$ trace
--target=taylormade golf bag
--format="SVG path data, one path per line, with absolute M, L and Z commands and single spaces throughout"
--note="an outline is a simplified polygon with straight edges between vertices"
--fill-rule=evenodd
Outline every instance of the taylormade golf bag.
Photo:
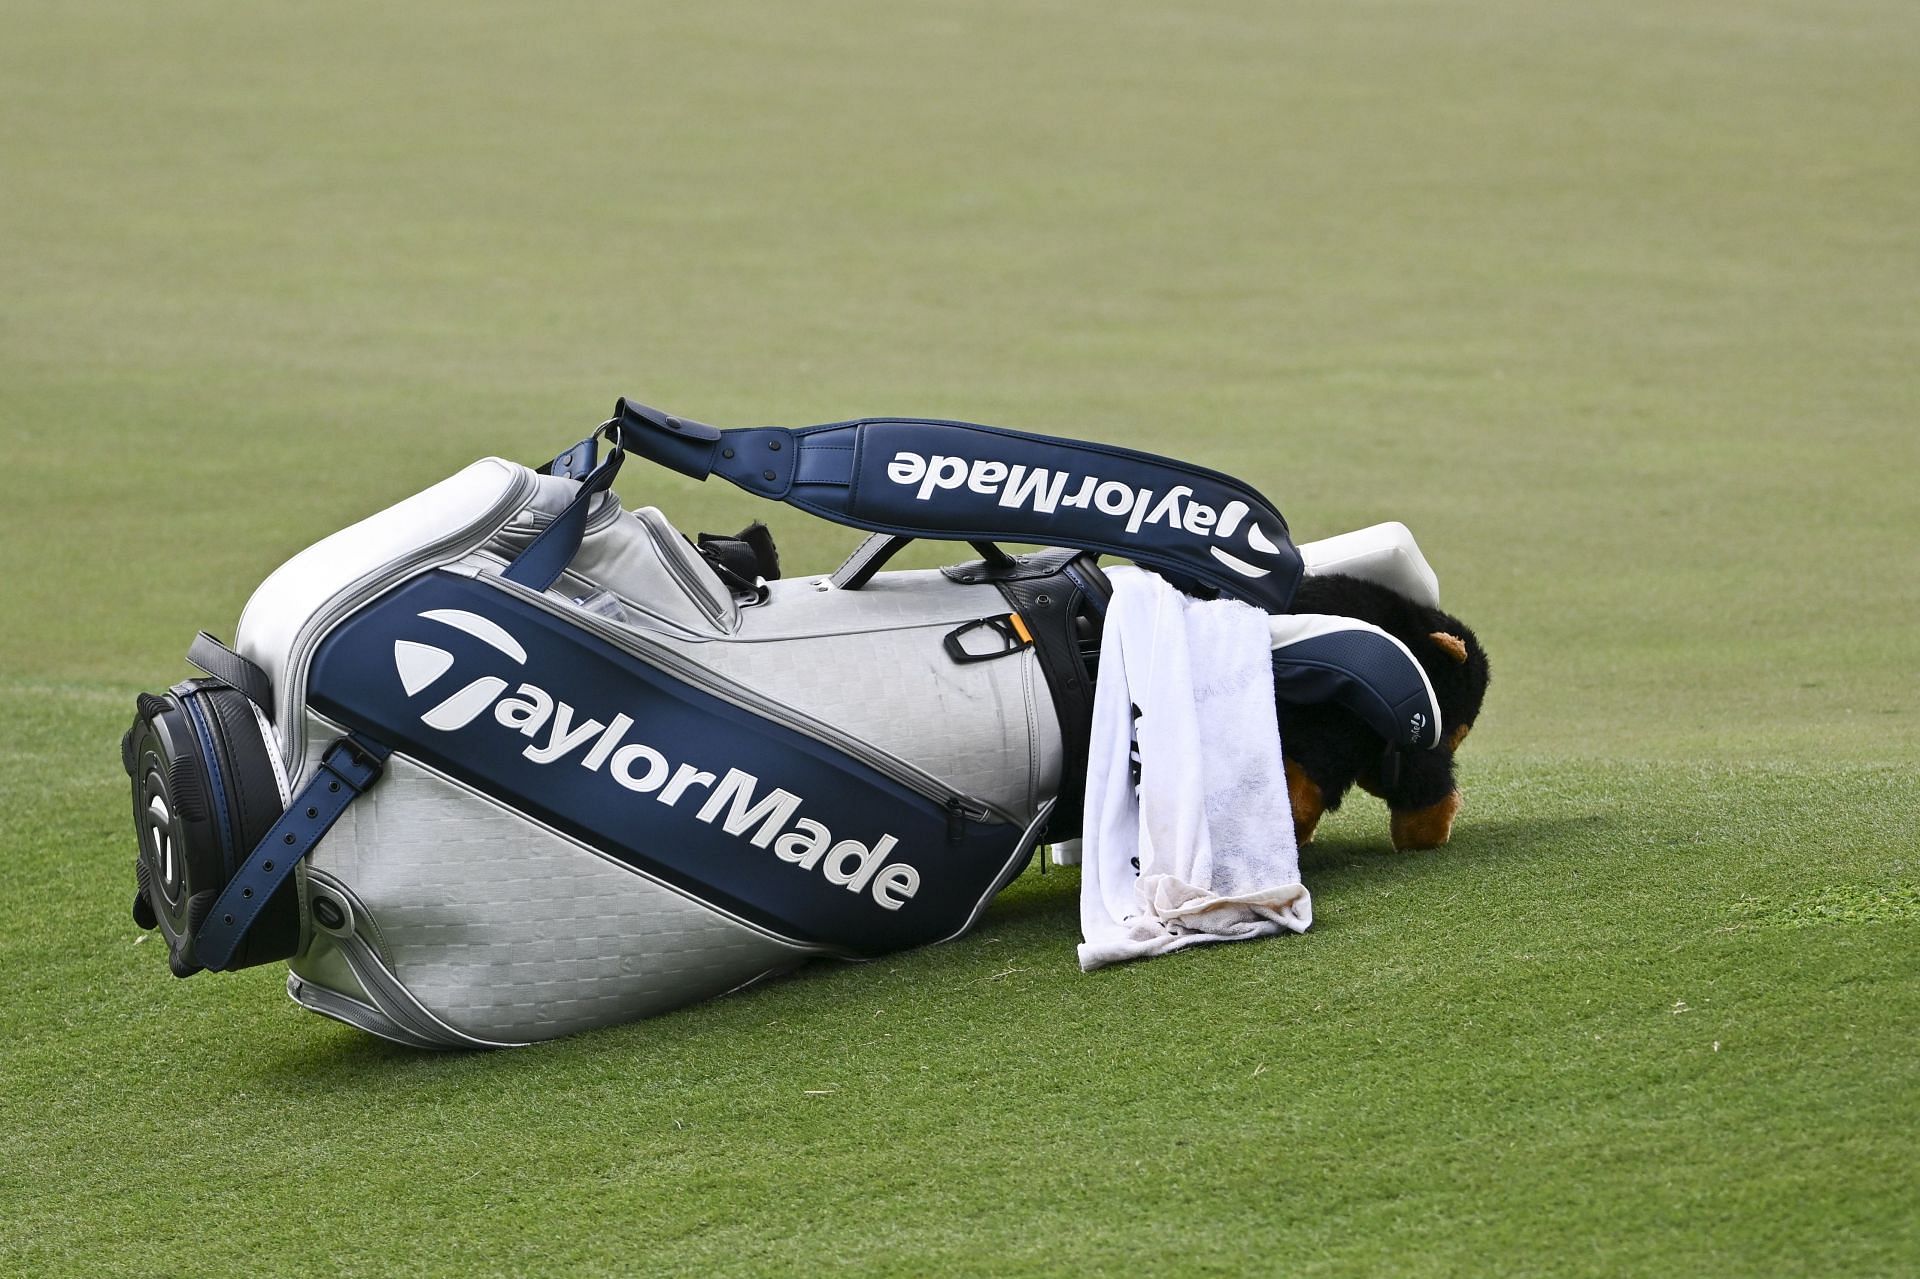
M 232 650 L 203 633 L 188 655 L 208 675 L 142 698 L 123 746 L 139 840 L 135 920 L 162 931 L 177 975 L 291 959 L 290 994 L 305 1006 L 397 1041 L 433 1047 L 512 1045 L 643 1016 L 738 987 L 816 956 L 866 957 L 961 935 L 1041 841 L 1075 833 L 1105 588 L 1096 553 L 1120 554 L 1189 586 L 1284 611 L 1304 566 L 1279 513 L 1250 487 L 1215 473 L 1134 452 L 959 423 L 872 419 L 799 429 L 716 430 L 623 400 L 602 430 L 538 471 L 492 457 L 307 549 L 266 579 L 245 608 Z M 627 452 L 876 532 L 834 575 L 783 580 L 764 530 L 694 546 L 651 506 L 625 512 L 608 488 Z M 1310 701 L 1339 696 L 1418 747 L 1438 722 L 1420 669 L 1391 638 L 1361 627 L 1294 651 L 1281 686 Z M 981 558 L 942 571 L 876 572 L 914 535 L 973 542 Z M 1058 549 L 1009 556 L 992 539 L 1058 544 Z

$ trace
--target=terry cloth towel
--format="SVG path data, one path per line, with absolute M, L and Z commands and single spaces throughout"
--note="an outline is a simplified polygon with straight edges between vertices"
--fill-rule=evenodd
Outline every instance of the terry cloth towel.
M 1301 882 L 1275 709 L 1268 616 L 1244 602 L 1193 600 L 1150 571 L 1114 568 L 1093 712 L 1082 843 L 1080 966 L 1086 970 L 1195 945 L 1304 931 L 1311 923 L 1311 898 Z

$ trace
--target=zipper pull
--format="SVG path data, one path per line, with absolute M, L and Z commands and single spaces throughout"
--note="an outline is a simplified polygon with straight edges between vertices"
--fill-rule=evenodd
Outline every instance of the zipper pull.
M 947 816 L 947 836 L 949 844 L 957 844 L 963 841 L 965 833 L 966 810 L 961 800 L 957 797 L 948 799 L 946 806 Z

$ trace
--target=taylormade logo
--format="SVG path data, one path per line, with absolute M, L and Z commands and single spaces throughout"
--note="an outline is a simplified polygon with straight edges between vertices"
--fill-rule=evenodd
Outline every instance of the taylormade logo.
M 522 682 L 507 696 L 508 680 L 484 675 L 457 689 L 421 714 L 421 722 L 439 731 L 461 730 L 490 709 L 494 723 L 530 739 L 520 753 L 532 763 L 552 766 L 573 757 L 578 766 L 607 776 L 613 784 L 672 808 L 698 805 L 692 816 L 804 870 L 820 872 L 827 882 L 855 894 L 866 893 L 883 909 L 898 910 L 919 890 L 921 876 L 911 864 L 887 861 L 898 841 L 885 833 L 871 847 L 852 839 L 837 839 L 823 822 L 799 815 L 805 800 L 778 786 L 760 795 L 761 779 L 745 770 L 728 767 L 722 776 L 687 762 L 675 764 L 656 746 L 627 738 L 635 722 L 622 712 L 604 721 L 589 717 L 535 684 Z M 453 664 L 453 654 L 434 645 L 396 639 L 392 648 L 396 671 L 409 698 L 436 682 Z M 420 618 L 455 628 L 477 638 L 521 666 L 528 662 L 525 648 L 493 620 L 464 610 L 442 609 L 419 613 Z
M 1135 534 L 1148 525 L 1160 525 L 1217 543 L 1208 547 L 1210 556 L 1239 574 L 1253 580 L 1270 575 L 1271 567 L 1260 567 L 1221 547 L 1243 532 L 1247 548 L 1264 555 L 1274 555 L 1280 548 L 1256 520 L 1247 519 L 1252 508 L 1237 498 L 1220 509 L 1193 500 L 1194 489 L 1178 484 L 1163 495 L 1121 481 L 1019 464 L 899 451 L 886 466 L 887 478 L 895 484 L 915 488 L 914 499 L 928 502 L 936 491 L 964 488 L 974 493 L 997 498 L 997 505 L 1048 514 L 1062 508 L 1091 509 L 1123 522 L 1125 533 Z

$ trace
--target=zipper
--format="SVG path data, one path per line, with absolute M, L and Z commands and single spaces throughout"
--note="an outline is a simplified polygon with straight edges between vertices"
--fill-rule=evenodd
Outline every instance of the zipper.
M 520 584 L 492 575 L 474 574 L 474 579 L 525 601 L 603 639 L 633 657 L 730 704 L 829 745 L 935 804 L 947 813 L 949 841 L 958 843 L 964 836 L 967 822 L 995 819 L 1018 826 L 1018 820 L 1000 808 L 959 791 L 907 761 L 880 750 L 848 732 L 797 711 L 753 689 L 726 678 L 635 631 L 560 602 Z
M 959 800 L 949 800 L 946 806 L 947 822 L 947 837 L 949 845 L 957 845 L 964 839 L 966 814 Z
M 312 652 L 336 623 L 423 569 L 446 560 L 455 547 L 470 549 L 479 530 L 501 526 L 511 511 L 523 507 L 535 488 L 531 471 L 518 470 L 503 493 L 481 515 L 460 528 L 367 573 L 334 596 L 302 624 L 289 651 L 287 686 L 278 691 L 290 770 L 297 773 L 305 751 L 305 686 Z

